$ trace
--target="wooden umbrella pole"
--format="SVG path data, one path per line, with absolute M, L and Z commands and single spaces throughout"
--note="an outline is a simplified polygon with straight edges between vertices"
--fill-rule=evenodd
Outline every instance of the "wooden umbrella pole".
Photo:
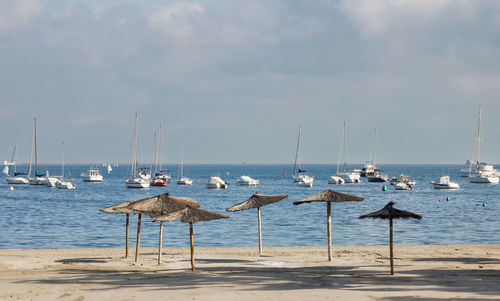
M 261 220 L 260 207 L 257 207 L 258 222 L 258 226 L 259 244 L 259 255 L 261 255 L 263 254 L 262 249 L 262 243 L 261 226 Z
M 141 219 L 142 215 L 140 214 L 138 214 L 138 219 L 137 234 L 136 247 L 135 258 L 135 262 L 138 262 L 139 251 L 140 241 L 140 235 Z
M 195 269 L 194 254 L 194 247 L 193 230 L 193 224 L 194 223 L 190 222 L 190 242 L 191 258 L 191 262 L 192 270 L 194 273 Z
M 391 271 L 391 275 L 394 275 L 393 258 L 393 222 L 392 218 L 389 218 L 390 228 L 390 259 Z
M 126 242 L 125 257 L 128 258 L 129 246 L 129 215 L 127 212 L 126 217 Z
M 162 239 L 163 227 L 163 223 L 161 220 L 160 225 L 159 238 L 158 255 L 158 265 L 162 264 L 161 263 L 162 251 Z
M 327 202 L 327 227 L 328 253 L 328 261 L 332 261 L 331 242 L 331 202 Z

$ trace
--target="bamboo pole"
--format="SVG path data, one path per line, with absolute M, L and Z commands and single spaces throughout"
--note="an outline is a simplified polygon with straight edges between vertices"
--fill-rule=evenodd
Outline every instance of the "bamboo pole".
M 259 255 L 261 256 L 263 255 L 262 248 L 262 243 L 261 226 L 261 218 L 260 207 L 257 207 L 258 222 L 258 226 L 259 244 Z
M 193 230 L 193 224 L 194 223 L 190 222 L 190 244 L 191 258 L 191 262 L 192 270 L 194 273 L 195 269 L 194 252 L 194 247 Z
M 327 202 L 327 226 L 328 252 L 328 261 L 332 261 L 331 241 L 331 202 Z
M 140 234 L 141 220 L 142 214 L 138 214 L 138 219 L 137 234 L 136 247 L 135 258 L 135 262 L 138 262 L 139 253 L 140 239 Z
M 162 243 L 163 227 L 163 223 L 161 220 L 160 225 L 159 238 L 158 255 L 158 265 L 162 264 L 161 263 L 162 251 Z
M 393 254 L 393 222 L 392 218 L 389 218 L 390 228 L 390 259 L 391 271 L 391 275 L 394 275 L 394 271 Z
M 128 258 L 129 246 L 129 215 L 127 212 L 126 217 L 126 243 L 125 258 Z

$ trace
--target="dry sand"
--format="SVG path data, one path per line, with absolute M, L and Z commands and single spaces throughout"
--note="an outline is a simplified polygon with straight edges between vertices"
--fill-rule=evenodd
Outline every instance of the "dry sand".
M 334 247 L 334 262 L 327 262 L 326 247 L 269 247 L 264 249 L 265 256 L 259 257 L 257 248 L 196 248 L 196 272 L 190 272 L 189 249 L 173 248 L 164 249 L 162 265 L 157 265 L 156 249 L 142 249 L 138 264 L 134 263 L 133 251 L 124 259 L 124 249 L 100 249 L 0 250 L 0 300 L 218 300 L 334 300 L 391 300 L 500 299 L 500 245 L 416 245 L 408 246 L 396 245 L 395 250 L 395 276 L 389 275 L 388 246 Z

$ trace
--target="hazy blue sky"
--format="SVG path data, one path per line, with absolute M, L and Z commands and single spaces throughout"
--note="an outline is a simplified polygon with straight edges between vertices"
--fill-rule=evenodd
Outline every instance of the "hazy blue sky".
M 483 137 L 482 160 L 500 163 L 500 1 L 401 0 L 221 1 L 78 1 L 0 0 L 0 160 L 9 159 L 18 131 L 20 136 L 18 161 L 28 161 L 34 116 L 38 119 L 39 162 L 60 162 L 61 142 L 65 141 L 67 162 L 129 162 L 134 114 L 139 112 L 143 162 L 151 159 L 154 132 L 162 120 L 167 129 L 166 161 L 176 163 L 180 158 L 180 145 L 183 141 L 185 163 L 293 163 L 299 124 L 303 133 L 303 163 L 337 163 L 343 121 L 348 123 L 348 154 L 350 162 L 361 163 L 369 158 L 373 129 L 377 128 L 377 161 L 383 163 L 462 163 L 470 156 L 479 104 L 483 104 Z

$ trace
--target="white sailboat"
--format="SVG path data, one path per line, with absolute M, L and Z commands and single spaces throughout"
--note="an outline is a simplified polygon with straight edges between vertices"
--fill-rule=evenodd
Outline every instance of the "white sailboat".
M 50 177 L 50 176 L 47 170 L 44 174 L 39 174 L 38 171 L 37 145 L 37 130 L 36 117 L 34 120 L 34 129 L 32 143 L 32 147 L 30 153 L 30 165 L 28 175 L 28 180 L 30 185 L 46 186 L 51 187 L 55 187 L 55 185 L 59 180 L 55 177 Z M 33 151 L 33 146 L 34 148 L 35 165 L 34 172 L 34 176 L 35 177 L 31 178 L 32 165 Z
M 171 182 L 171 177 L 168 173 L 167 168 L 163 169 L 162 166 L 162 155 L 163 145 L 162 138 L 163 140 L 162 127 L 162 123 L 160 123 L 159 135 L 158 154 L 158 170 L 156 170 L 156 165 L 155 168 L 155 178 L 162 180 L 167 184 Z
M 477 183 L 498 184 L 500 180 L 498 173 L 493 167 L 494 166 L 480 161 L 480 154 L 481 138 L 480 134 L 481 122 L 481 107 L 480 105 L 478 115 L 478 121 L 477 130 L 474 141 L 473 145 L 473 149 L 470 162 L 469 171 L 469 183 Z M 475 162 L 475 169 L 473 169 L 473 162 Z
M 64 141 L 62 144 L 62 167 L 61 180 L 56 183 L 56 187 L 60 189 L 74 189 L 77 187 L 73 183 L 68 181 L 64 181 Z
M 6 180 L 8 184 L 29 184 L 28 178 L 22 177 L 22 175 L 26 175 L 27 177 L 27 173 L 18 173 L 16 168 L 17 154 L 18 136 L 16 133 L 16 142 L 12 155 L 11 160 L 8 165 L 5 166 L 3 172 L 6 176 Z M 13 177 L 9 176 L 9 165 L 14 166 L 14 175 Z
M 360 174 L 355 172 L 349 172 L 347 169 L 346 148 L 346 124 L 344 121 L 343 134 L 343 142 L 342 144 L 343 148 L 344 162 L 343 167 L 343 171 L 339 172 L 341 153 L 339 153 L 339 158 L 337 168 L 337 176 L 338 176 L 343 179 L 345 183 L 360 183 Z
M 181 160 L 179 166 L 179 178 L 177 182 L 178 185 L 192 185 L 192 180 L 189 178 L 184 176 L 183 173 L 183 142 L 181 145 Z
M 125 181 L 127 188 L 150 188 L 150 175 L 143 169 L 139 169 L 138 164 L 137 147 L 138 149 L 138 114 L 136 113 L 134 132 L 133 145 L 134 143 L 133 150 L 133 157 L 132 162 L 131 179 L 125 179 Z
M 298 186 L 305 187 L 312 187 L 314 179 L 314 178 L 309 176 L 306 174 L 307 170 L 303 169 L 301 169 L 301 158 L 302 148 L 301 131 L 301 127 L 299 127 L 299 130 L 297 144 L 296 153 L 293 172 L 292 176 L 293 180 Z
M 107 169 L 107 173 L 110 174 L 112 172 L 112 168 L 110 164 L 108 162 Z

